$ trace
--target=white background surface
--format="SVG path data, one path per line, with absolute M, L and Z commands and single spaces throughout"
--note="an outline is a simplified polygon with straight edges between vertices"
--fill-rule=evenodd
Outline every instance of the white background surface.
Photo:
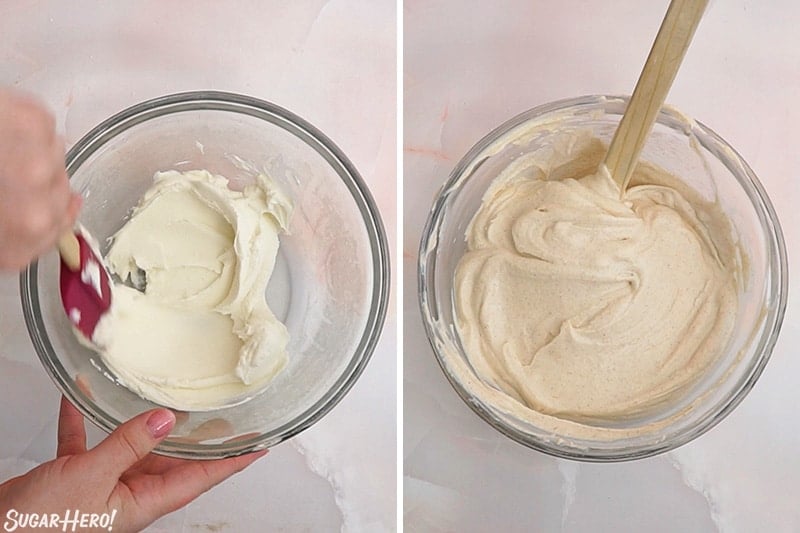
M 669 1 L 514 1 L 480 2 L 407 0 L 404 5 L 404 328 L 404 515 L 406 531 L 727 532 L 800 532 L 800 507 L 797 503 L 797 481 L 800 476 L 800 416 L 797 411 L 800 365 L 795 348 L 800 342 L 797 283 L 792 285 L 783 330 L 770 362 L 754 390 L 731 416 L 698 440 L 668 455 L 627 464 L 595 465 L 557 460 L 527 449 L 498 434 L 465 406 L 441 374 L 422 330 L 416 295 L 416 265 L 419 236 L 434 196 L 460 157 L 489 130 L 522 111 L 553 100 L 587 94 L 630 94 Z M 791 270 L 800 264 L 800 148 L 798 100 L 800 93 L 800 5 L 794 1 L 713 1 L 701 24 L 667 101 L 712 128 L 739 150 L 760 178 L 773 201 L 785 233 Z
M 250 94 L 288 108 L 325 132 L 348 155 L 367 182 L 383 216 L 392 252 L 396 227 L 396 7 L 392 1 L 360 2 L 348 0 L 289 2 L 244 1 L 230 2 L 196 1 L 51 1 L 3 1 L 0 5 L 0 84 L 35 92 L 52 108 L 69 147 L 99 121 L 130 105 L 152 97 L 185 90 L 216 89 Z M 317 425 L 273 450 L 252 467 L 204 495 L 189 506 L 158 521 L 149 531 L 391 531 L 395 527 L 396 447 L 396 358 L 395 303 L 392 295 L 386 327 L 371 363 L 345 399 Z M 21 317 L 16 275 L 2 275 L 0 285 L 0 481 L 54 456 L 58 393 L 37 360 Z

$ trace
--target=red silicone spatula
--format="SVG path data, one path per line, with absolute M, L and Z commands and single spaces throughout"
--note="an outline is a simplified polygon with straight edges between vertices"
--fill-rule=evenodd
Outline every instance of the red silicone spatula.
M 111 293 L 109 276 L 103 264 L 83 235 L 69 231 L 62 235 L 57 245 L 61 256 L 60 277 L 60 290 L 64 309 L 71 322 L 88 340 L 92 339 L 96 326 L 103 314 L 107 312 L 111 304 Z

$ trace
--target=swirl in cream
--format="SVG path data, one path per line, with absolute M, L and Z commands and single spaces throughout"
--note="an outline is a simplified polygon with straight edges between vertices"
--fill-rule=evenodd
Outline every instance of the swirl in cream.
M 479 376 L 535 412 L 578 422 L 631 418 L 675 397 L 696 381 L 724 351 L 736 317 L 741 267 L 728 218 L 717 204 L 707 201 L 683 182 L 648 163 L 640 163 L 629 188 L 622 196 L 607 172 L 595 172 L 606 150 L 600 141 L 588 136 L 517 158 L 491 185 L 467 230 L 467 250 L 456 270 L 455 300 L 458 330 L 469 361 Z
M 237 404 L 260 390 L 286 365 L 288 332 L 266 304 L 265 293 L 275 262 L 279 245 L 279 233 L 286 230 L 293 203 L 263 174 L 241 191 L 230 190 L 227 179 L 205 171 L 169 172 L 156 173 L 153 186 L 147 191 L 127 223 L 116 234 L 106 259 L 111 272 L 139 287 L 145 286 L 143 292 L 122 284 L 115 285 L 111 310 L 99 323 L 92 340 L 97 345 L 106 364 L 126 386 L 142 396 L 166 406 L 184 410 L 206 410 Z

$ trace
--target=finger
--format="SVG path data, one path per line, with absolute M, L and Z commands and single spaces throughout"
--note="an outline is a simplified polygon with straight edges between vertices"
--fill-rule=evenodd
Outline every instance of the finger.
M 265 450 L 240 456 L 212 461 L 197 460 L 184 462 L 165 472 L 151 483 L 146 493 L 138 493 L 134 495 L 143 508 L 159 516 L 179 509 L 224 480 L 241 471 L 254 462 L 267 454 L 269 450 Z
M 65 142 L 62 136 L 58 135 L 53 141 L 51 146 L 52 162 L 54 171 L 52 176 L 53 182 L 61 181 L 63 179 L 68 179 L 65 169 Z
M 92 390 L 90 381 L 86 374 L 78 373 L 75 379 L 75 384 L 80 391 L 88 398 L 92 400 L 95 400 Z
M 220 418 L 214 418 L 203 423 L 193 429 L 187 436 L 173 439 L 178 442 L 197 443 L 207 440 L 219 438 L 229 435 L 234 432 L 232 424 L 227 420 Z
M 159 476 L 167 471 L 185 463 L 190 460 L 152 454 L 144 460 L 136 464 L 133 468 L 128 470 L 125 474 L 138 474 Z
M 16 126 L 20 134 L 35 140 L 37 144 L 51 144 L 56 137 L 55 127 L 56 123 L 54 116 L 43 102 L 33 95 L 24 93 L 15 93 L 15 100 L 10 108 L 9 121 Z
M 46 167 L 48 171 L 46 184 L 52 188 L 57 186 L 60 187 L 69 183 L 68 175 L 65 169 L 65 158 L 64 154 L 65 146 L 62 136 L 56 136 L 49 145 L 46 156 L 42 155 L 43 158 L 47 157 L 42 163 L 46 162 Z
M 68 193 L 67 200 L 67 204 L 59 224 L 56 239 L 57 239 L 64 233 L 73 229 L 83 202 L 82 197 L 76 193 Z
M 88 467 L 105 474 L 114 484 L 126 470 L 145 457 L 154 449 L 156 445 L 168 435 L 175 423 L 175 416 L 170 410 L 161 408 L 140 414 L 117 428 L 104 440 L 93 449 L 85 455 Z
M 249 433 L 242 434 L 224 441 L 225 444 L 232 443 L 243 442 L 251 439 L 260 435 L 260 432 L 251 432 Z
M 159 455 L 151 455 L 144 461 L 140 462 L 137 466 L 139 473 L 150 475 L 159 475 L 165 473 L 166 471 L 191 462 L 191 460 L 181 459 Z M 245 441 L 259 435 L 258 431 L 252 433 L 244 434 L 224 441 L 225 444 Z M 171 441 L 180 441 L 180 439 L 173 437 Z M 180 419 L 179 413 L 176 413 L 176 417 Z
M 80 454 L 86 451 L 86 436 L 83 416 L 63 395 L 61 399 L 57 435 L 57 457 Z
M 55 221 L 59 227 L 65 217 L 73 196 L 66 173 L 63 169 L 58 173 L 59 177 L 52 184 L 49 190 L 49 195 L 50 203 L 49 207 L 53 214 Z
M 27 240 L 26 250 L 28 254 L 26 264 L 53 248 L 62 234 L 73 229 L 82 205 L 82 198 L 78 195 L 70 192 L 67 186 L 64 191 L 53 191 L 54 198 L 52 202 L 66 202 L 65 206 L 53 207 L 51 211 L 42 211 L 28 217 L 34 222 L 29 222 L 29 226 L 34 226 L 28 229 L 29 236 Z M 43 230 L 45 223 L 48 227 L 46 231 Z
M 74 225 L 77 219 L 82 206 L 83 201 L 82 196 L 76 193 L 72 193 L 69 204 L 67 209 L 66 224 L 66 228 L 72 228 Z

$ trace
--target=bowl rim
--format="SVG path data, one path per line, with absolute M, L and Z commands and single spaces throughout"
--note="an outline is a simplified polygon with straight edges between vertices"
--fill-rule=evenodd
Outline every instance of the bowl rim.
M 287 131 L 315 150 L 334 170 L 348 189 L 359 210 L 367 235 L 372 256 L 372 285 L 369 309 L 359 343 L 337 380 L 319 399 L 291 420 L 267 433 L 226 443 L 198 444 L 165 439 L 153 450 L 161 455 L 192 459 L 213 459 L 240 455 L 272 447 L 300 433 L 321 419 L 337 405 L 362 374 L 377 345 L 386 319 L 391 281 L 387 237 L 378 208 L 366 184 L 354 165 L 331 139 L 306 120 L 278 105 L 255 97 L 230 92 L 203 90 L 175 93 L 157 97 L 132 105 L 101 122 L 82 137 L 66 154 L 66 169 L 70 177 L 94 152 L 119 134 L 138 124 L 167 115 L 188 111 L 223 111 L 243 114 L 264 120 Z M 61 363 L 50 343 L 40 311 L 38 292 L 38 261 L 34 261 L 20 273 L 20 292 L 25 323 L 37 356 L 59 390 L 84 416 L 108 434 L 123 422 L 110 415 L 74 386 L 66 385 L 75 382 Z
M 768 258 L 773 269 L 770 273 L 770 293 L 775 294 L 775 304 L 766 310 L 762 335 L 753 343 L 759 355 L 723 401 L 713 405 L 706 416 L 697 424 L 668 439 L 660 439 L 634 449 L 603 449 L 569 445 L 566 438 L 559 444 L 541 439 L 504 422 L 500 415 L 509 416 L 471 394 L 450 369 L 439 347 L 440 341 L 430 297 L 437 298 L 428 290 L 436 285 L 436 264 L 439 247 L 438 229 L 444 216 L 447 201 L 463 180 L 468 180 L 476 168 L 483 163 L 477 159 L 505 134 L 527 122 L 569 109 L 607 109 L 609 105 L 621 106 L 620 117 L 630 99 L 628 95 L 598 95 L 594 94 L 561 99 L 546 103 L 521 112 L 494 128 L 471 147 L 455 166 L 437 193 L 422 231 L 418 253 L 417 272 L 418 305 L 426 335 L 440 369 L 463 402 L 479 417 L 500 433 L 524 446 L 555 457 L 586 462 L 618 462 L 642 459 L 673 450 L 697 438 L 715 426 L 734 410 L 754 386 L 770 358 L 782 325 L 788 298 L 788 262 L 784 238 L 777 214 L 762 184 L 742 156 L 719 135 L 699 121 L 687 117 L 668 105 L 663 106 L 656 119 L 658 123 L 693 134 L 701 146 L 716 156 L 727 167 L 749 198 L 765 231 L 765 246 L 775 254 Z M 717 147 L 725 148 L 724 157 L 742 169 L 741 178 L 722 158 Z

